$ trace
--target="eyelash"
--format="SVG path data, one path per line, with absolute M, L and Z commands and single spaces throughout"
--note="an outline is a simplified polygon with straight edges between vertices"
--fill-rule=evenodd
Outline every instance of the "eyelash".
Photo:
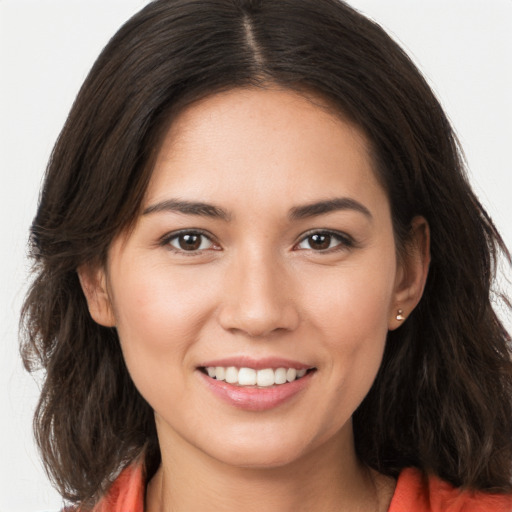
M 185 255 L 190 256 L 198 255 L 208 250 L 221 250 L 209 233 L 199 230 L 182 230 L 176 232 L 170 233 L 161 238 L 160 246 L 165 246 L 174 252 Z M 315 236 L 329 237 L 329 245 L 326 249 L 301 248 L 304 250 L 309 250 L 316 253 L 322 253 L 324 254 L 349 249 L 356 246 L 355 242 L 353 238 L 344 233 L 330 230 L 312 230 L 302 235 L 299 241 L 293 247 L 294 249 L 298 248 L 309 239 Z M 198 248 L 189 250 L 172 245 L 172 241 L 179 241 L 180 237 L 184 236 L 201 237 L 203 238 Z M 201 248 L 205 239 L 212 245 L 206 248 Z M 330 246 L 333 240 L 339 242 L 332 247 Z
M 346 234 L 341 232 L 330 230 L 313 230 L 302 235 L 298 243 L 294 247 L 299 247 L 303 243 L 315 236 L 319 236 L 330 237 L 329 245 L 330 246 L 324 249 L 318 249 L 316 250 L 312 248 L 309 249 L 305 248 L 305 250 L 310 250 L 316 253 L 321 253 L 325 254 L 349 249 L 355 247 L 355 242 L 353 238 Z M 330 247 L 331 240 L 335 240 L 338 242 L 334 247 Z
M 199 254 L 206 250 L 211 250 L 212 247 L 189 250 L 173 246 L 172 242 L 176 240 L 179 244 L 180 237 L 189 236 L 193 236 L 202 237 L 203 239 L 200 243 L 200 247 L 206 238 L 212 245 L 218 247 L 210 234 L 200 230 L 193 230 L 182 230 L 165 235 L 160 241 L 160 245 L 167 247 L 174 252 L 190 256 Z M 219 249 L 216 248 L 212 250 L 219 250 Z

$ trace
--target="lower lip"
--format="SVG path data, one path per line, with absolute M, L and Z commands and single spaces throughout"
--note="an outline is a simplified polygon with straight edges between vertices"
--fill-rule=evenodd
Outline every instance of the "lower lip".
M 236 386 L 229 383 L 211 378 L 209 376 L 198 370 L 199 374 L 210 390 L 221 399 L 228 404 L 237 408 L 249 411 L 263 411 L 275 408 L 287 402 L 308 386 L 315 371 L 308 372 L 304 377 L 291 382 L 264 388 Z

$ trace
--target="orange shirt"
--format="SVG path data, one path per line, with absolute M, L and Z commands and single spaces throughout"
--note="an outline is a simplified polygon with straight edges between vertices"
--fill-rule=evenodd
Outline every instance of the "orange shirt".
M 399 476 L 394 495 L 388 512 L 512 512 L 512 495 L 492 494 L 469 491 L 461 491 L 450 484 L 436 477 L 426 477 L 418 469 L 408 468 L 403 470 Z
M 400 474 L 394 494 L 388 512 L 512 512 L 512 495 L 491 494 L 466 491 L 462 492 L 449 484 L 435 477 L 426 478 L 419 470 L 412 468 L 407 468 Z M 141 465 L 134 465 L 123 471 L 114 483 L 105 497 L 96 506 L 92 512 L 144 512 L 144 504 L 145 484 Z

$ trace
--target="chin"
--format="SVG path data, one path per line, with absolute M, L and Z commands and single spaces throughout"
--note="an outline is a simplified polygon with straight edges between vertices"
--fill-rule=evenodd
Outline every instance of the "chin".
M 278 451 L 265 449 L 265 450 L 258 449 L 250 450 L 242 450 L 226 454 L 219 460 L 228 465 L 239 468 L 259 470 L 260 469 L 274 469 L 286 466 L 301 458 L 303 452 L 297 451 L 284 451 L 282 450 Z
M 301 459 L 317 448 L 316 443 L 304 441 L 310 436 L 303 436 L 291 437 L 287 432 L 284 437 L 282 434 L 278 436 L 252 436 L 252 439 L 242 438 L 228 444 L 223 443 L 215 449 L 210 445 L 209 449 L 205 451 L 208 455 L 223 463 L 234 467 L 254 469 L 270 469 L 283 467 Z

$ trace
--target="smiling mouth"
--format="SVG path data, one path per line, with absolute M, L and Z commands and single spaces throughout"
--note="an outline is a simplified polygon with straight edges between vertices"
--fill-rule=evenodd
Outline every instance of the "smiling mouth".
M 282 367 L 274 369 L 272 368 L 256 369 L 245 367 L 238 368 L 233 366 L 225 367 L 220 366 L 214 367 L 201 367 L 200 370 L 211 378 L 219 381 L 223 381 L 234 386 L 243 387 L 255 387 L 266 388 L 274 386 L 278 386 L 299 380 L 309 373 L 316 371 L 316 367 L 299 369 Z

